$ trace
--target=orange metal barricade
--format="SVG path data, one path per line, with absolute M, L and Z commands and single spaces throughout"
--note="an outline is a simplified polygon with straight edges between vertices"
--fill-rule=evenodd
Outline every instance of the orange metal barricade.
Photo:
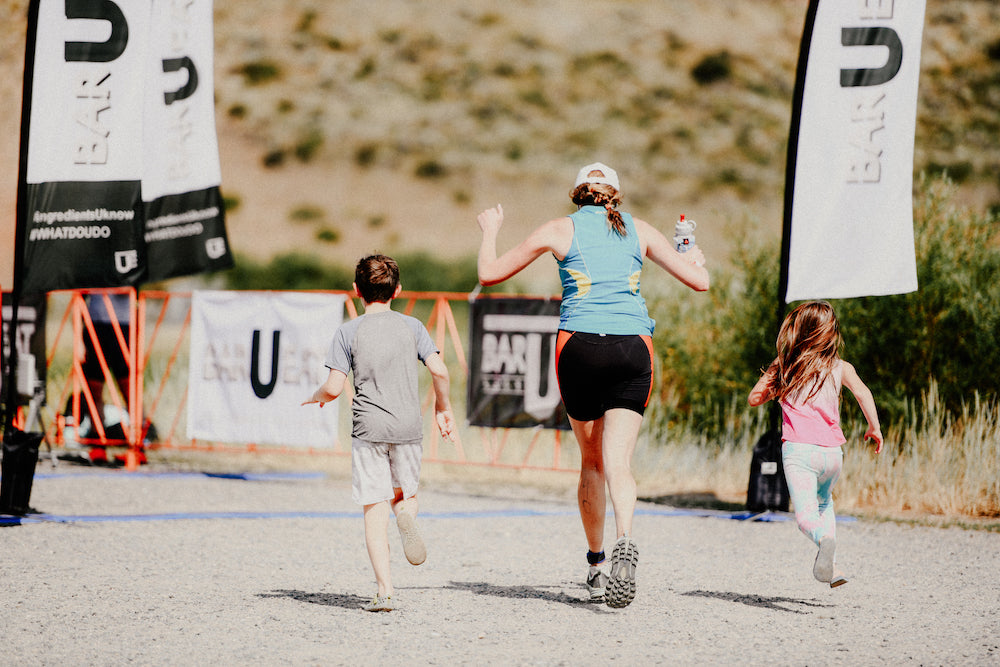
M 52 340 L 48 361 L 50 369 L 64 351 L 67 328 L 71 333 L 72 359 L 56 405 L 60 413 L 50 423 L 50 441 L 64 447 L 68 419 L 79 426 L 84 415 L 93 415 L 98 408 L 83 372 L 83 336 L 89 336 L 98 352 L 98 359 L 114 407 L 128 416 L 124 440 L 109 439 L 100 421 L 92 418 L 97 436 L 81 440 L 83 444 L 96 447 L 125 446 L 124 465 L 133 471 L 143 462 L 145 447 L 162 449 L 320 455 L 347 455 L 338 433 L 331 448 L 261 446 L 256 443 L 221 443 L 190 440 L 179 434 L 186 409 L 186 387 L 187 368 L 183 361 L 191 329 L 191 292 L 140 291 L 125 288 L 116 290 L 68 290 L 69 303 Z M 424 456 L 426 462 L 524 469 L 578 471 L 578 461 L 567 461 L 561 446 L 561 432 L 554 429 L 551 456 L 546 456 L 539 444 L 549 429 L 534 430 L 469 427 L 478 430 L 481 449 L 468 454 L 460 436 L 446 446 L 432 426 Z M 400 311 L 418 317 L 430 308 L 422 319 L 449 366 L 453 380 L 467 377 L 468 365 L 465 348 L 452 304 L 468 304 L 469 294 L 442 292 L 402 292 L 393 305 Z M 115 378 L 97 341 L 97 336 L 84 298 L 89 294 L 100 294 L 110 308 L 109 293 L 129 293 L 132 326 L 126 331 L 119 323 L 114 328 L 117 342 L 129 365 L 128 391 L 123 403 L 115 390 Z M 513 451 L 509 444 L 515 430 L 531 436 L 523 456 Z M 350 292 L 333 290 L 327 293 L 346 295 L 345 308 L 348 318 L 358 317 L 359 308 Z M 426 411 L 433 404 L 433 389 L 429 389 L 421 407 Z M 168 426 L 151 437 L 150 429 L 156 423 Z M 68 415 L 61 415 L 67 400 L 72 407 Z

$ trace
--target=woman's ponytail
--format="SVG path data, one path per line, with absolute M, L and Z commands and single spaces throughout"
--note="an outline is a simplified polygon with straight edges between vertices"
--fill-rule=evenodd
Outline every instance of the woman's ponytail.
M 606 208 L 609 228 L 621 237 L 627 236 L 627 228 L 621 213 L 616 209 L 622 200 L 619 192 L 611 186 L 606 184 L 598 184 L 584 183 L 574 189 L 570 194 L 572 201 L 579 206 L 588 205 L 602 206 Z

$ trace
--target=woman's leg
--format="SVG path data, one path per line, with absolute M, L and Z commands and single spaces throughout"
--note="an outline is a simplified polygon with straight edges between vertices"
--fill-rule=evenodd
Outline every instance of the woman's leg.
M 605 473 L 602 447 L 604 427 L 604 417 L 590 421 L 580 421 L 569 418 L 581 453 L 581 468 L 578 489 L 578 506 L 588 545 L 588 549 L 592 552 L 597 553 L 603 551 L 603 540 L 606 510 Z
M 615 515 L 616 537 L 620 538 L 626 534 L 632 535 L 632 523 L 636 502 L 636 485 L 631 468 L 632 459 L 642 421 L 642 415 L 630 409 L 610 409 L 604 415 L 603 442 L 604 472 Z

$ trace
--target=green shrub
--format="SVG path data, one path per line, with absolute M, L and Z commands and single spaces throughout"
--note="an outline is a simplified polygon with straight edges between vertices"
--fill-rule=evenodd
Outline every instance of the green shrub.
M 350 290 L 353 282 L 354 274 L 353 265 L 348 269 L 338 265 L 326 263 L 313 256 L 293 252 L 277 256 L 267 262 L 260 262 L 244 256 L 236 255 L 235 266 L 223 273 L 227 289 L 242 290 L 300 290 L 321 289 Z
M 695 81 L 700 85 L 708 85 L 718 81 L 728 79 L 732 72 L 731 57 L 728 51 L 723 50 L 712 54 L 707 55 L 698 62 L 691 70 L 691 74 Z
M 267 152 L 262 159 L 263 165 L 268 168 L 277 168 L 284 164 L 286 153 L 285 149 L 281 148 L 276 148 Z
M 311 128 L 302 135 L 298 140 L 295 146 L 294 151 L 295 156 L 302 162 L 308 162 L 313 159 L 323 145 L 325 138 L 321 130 L 317 128 Z
M 477 261 L 474 257 L 455 260 L 445 260 L 426 252 L 417 252 L 394 256 L 400 268 L 401 282 L 405 291 L 444 291 L 467 292 L 473 290 L 478 283 Z
M 327 243 L 337 243 L 341 237 L 339 230 L 326 226 L 316 230 L 316 240 Z
M 223 273 L 227 289 L 248 290 L 308 290 L 319 289 L 350 290 L 354 277 L 355 262 L 361 257 L 351 258 L 348 264 L 343 265 L 326 262 L 315 256 L 294 252 L 276 256 L 268 262 L 262 262 L 238 255 L 235 260 L 235 267 Z M 439 259 L 426 252 L 392 255 L 400 265 L 401 280 L 404 290 L 415 291 L 467 292 L 472 290 L 478 281 L 475 257 L 452 260 Z
M 447 167 L 434 159 L 430 159 L 419 163 L 415 169 L 415 175 L 420 178 L 431 179 L 441 178 L 447 175 L 448 171 Z
M 292 209 L 289 213 L 289 220 L 296 222 L 311 222 L 319 220 L 325 217 L 325 210 L 321 207 L 314 205 L 302 205 Z
M 262 60 L 244 64 L 239 70 L 248 85 L 259 85 L 281 77 L 281 69 L 277 64 L 266 60 Z

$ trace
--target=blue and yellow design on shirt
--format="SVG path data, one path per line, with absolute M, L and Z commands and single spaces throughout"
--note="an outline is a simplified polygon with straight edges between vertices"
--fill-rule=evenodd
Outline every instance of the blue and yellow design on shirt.
M 565 258 L 558 262 L 560 278 L 563 288 L 560 316 L 560 330 L 621 335 L 647 335 L 652 333 L 655 323 L 649 316 L 645 302 L 640 293 L 640 276 L 643 258 L 636 230 L 630 213 L 621 213 L 627 229 L 626 236 L 619 236 L 610 229 L 607 219 L 607 210 L 601 206 L 585 206 L 570 216 L 574 225 L 573 243 Z

